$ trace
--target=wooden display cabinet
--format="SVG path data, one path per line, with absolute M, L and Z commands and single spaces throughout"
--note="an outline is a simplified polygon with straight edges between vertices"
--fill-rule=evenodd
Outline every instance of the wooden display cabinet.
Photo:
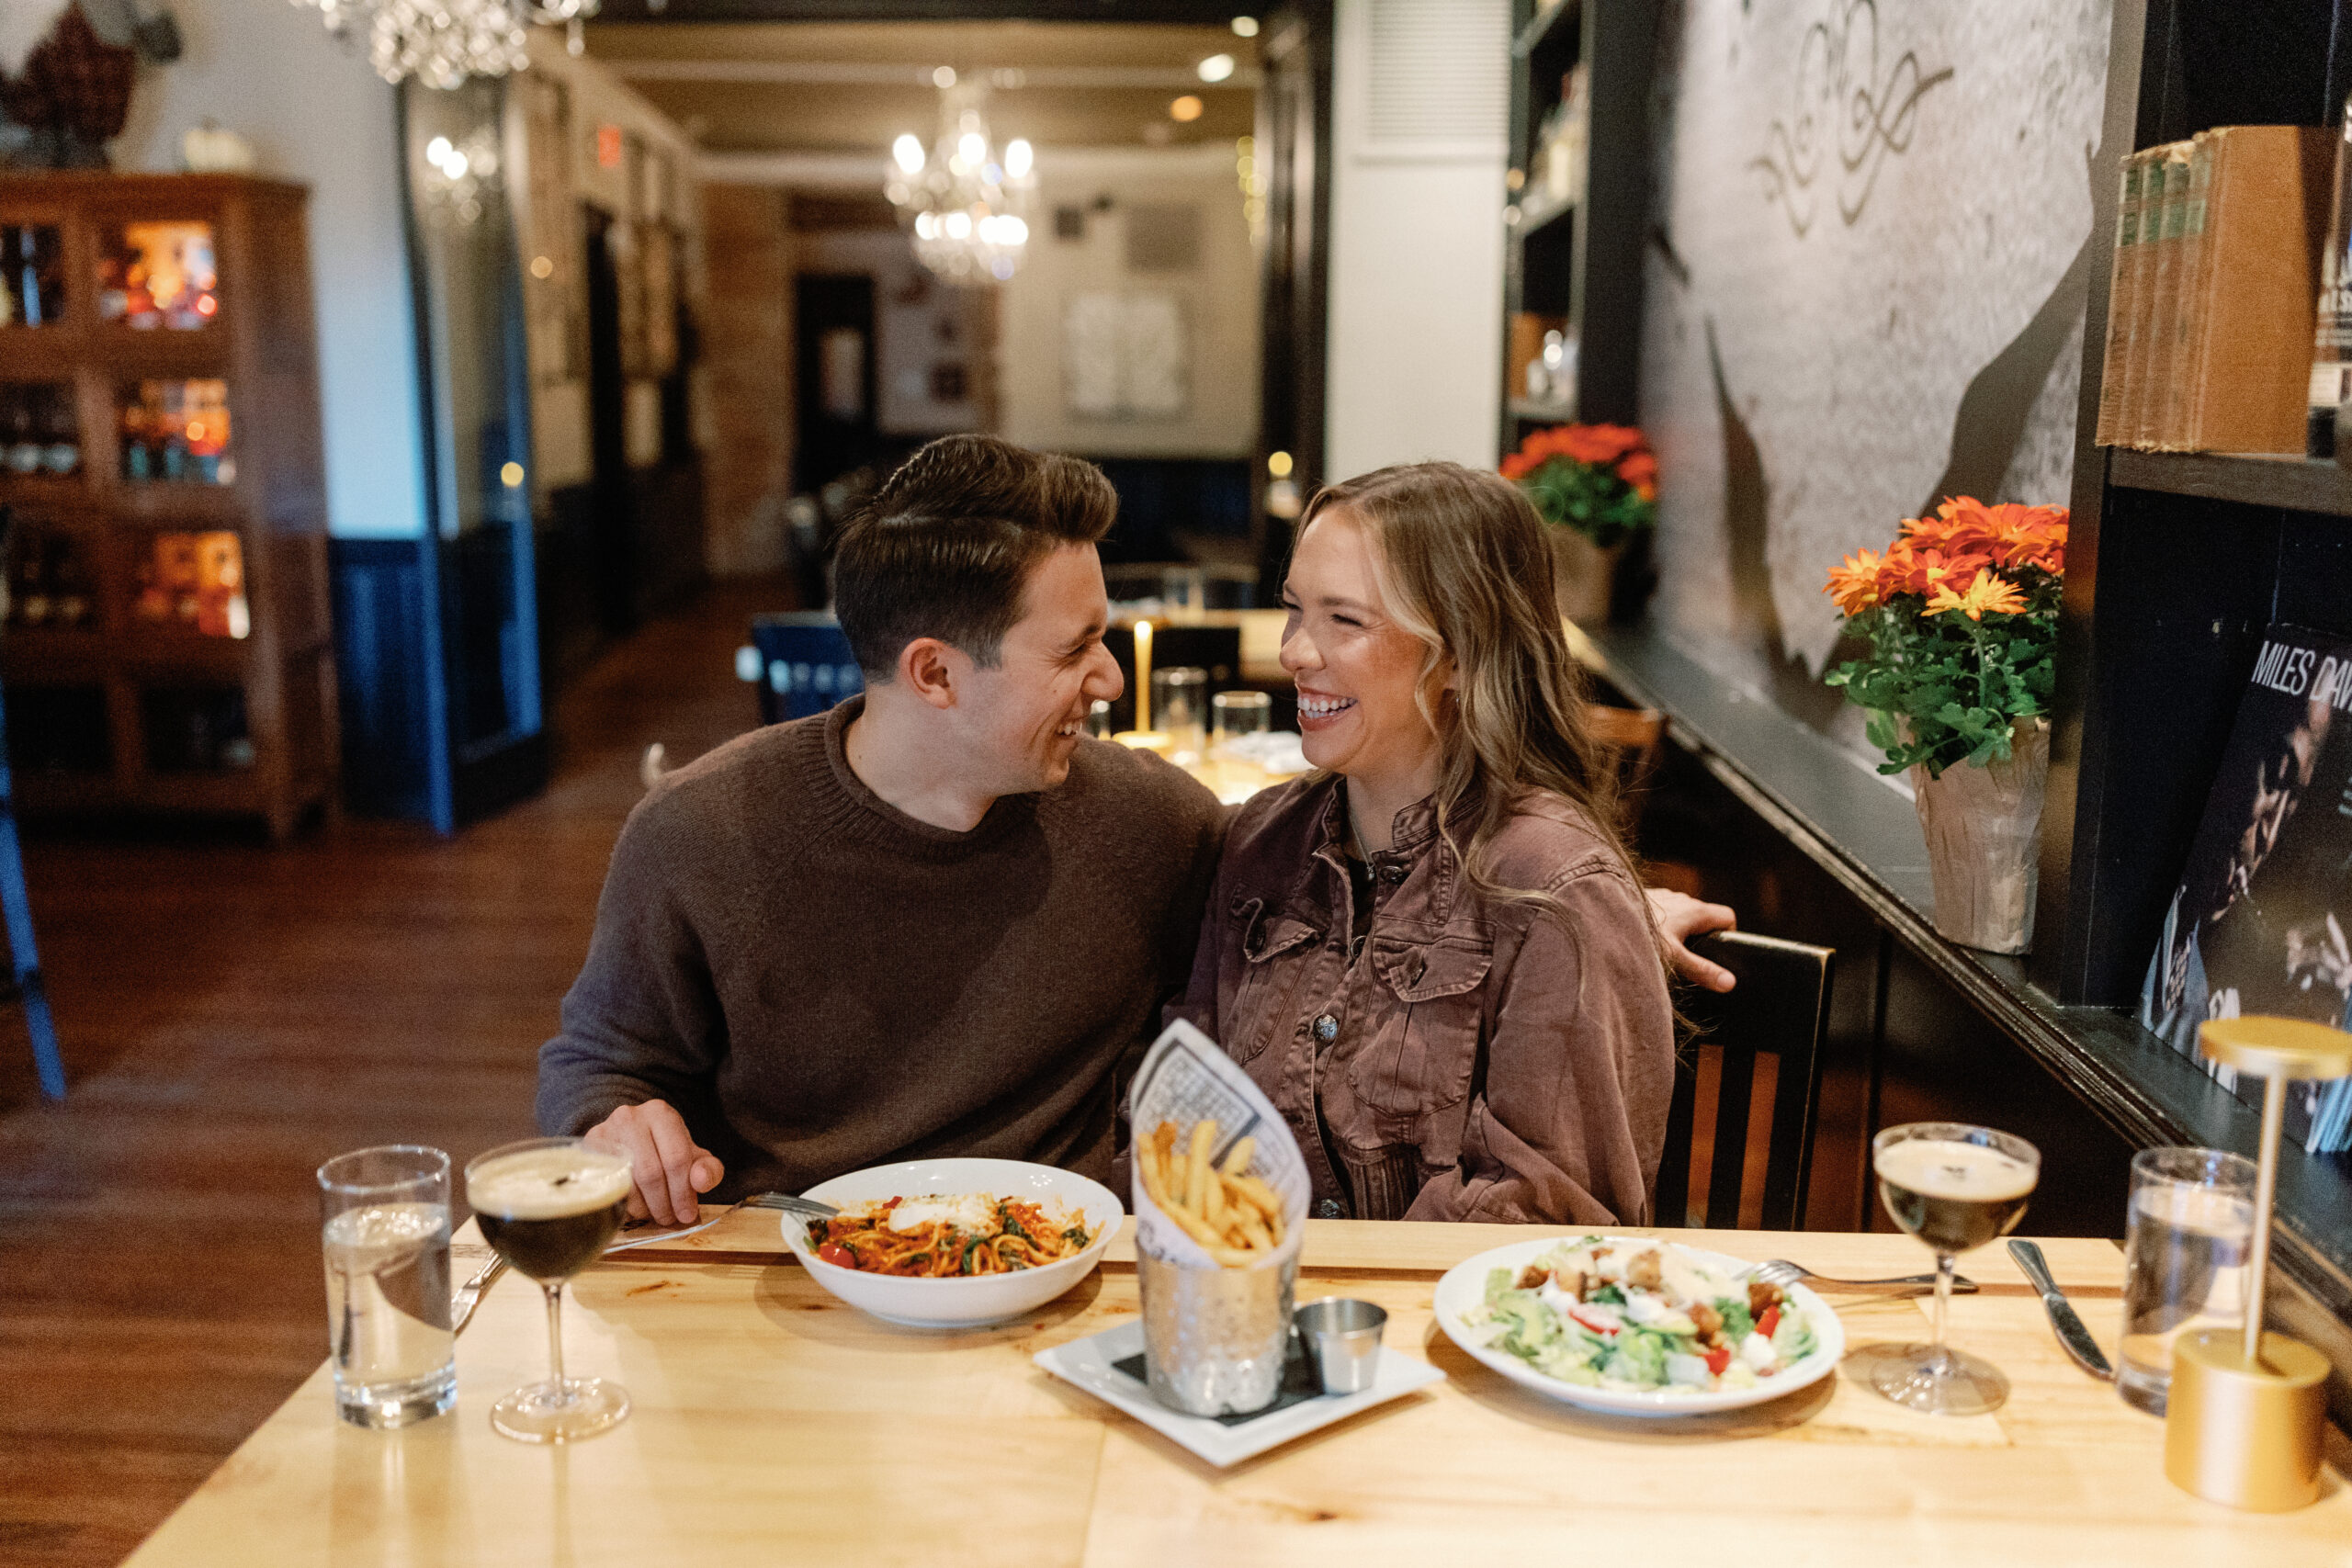
M 28 815 L 186 812 L 257 817 L 282 839 L 311 807 L 333 800 L 337 769 L 336 693 L 327 597 L 325 513 L 314 329 L 303 187 L 249 176 L 51 174 L 1 177 L 0 294 L 0 499 L 16 519 L 6 566 L 12 600 L 0 646 L 18 801 Z

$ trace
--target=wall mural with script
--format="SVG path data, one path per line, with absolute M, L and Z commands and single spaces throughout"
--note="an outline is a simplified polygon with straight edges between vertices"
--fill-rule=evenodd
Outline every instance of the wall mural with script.
M 1857 713 L 1817 682 L 1838 642 L 1838 618 L 1820 591 L 1827 569 L 1852 548 L 1882 547 L 1898 521 L 1955 491 L 1991 500 L 2064 503 L 2071 474 L 2086 283 L 2108 44 L 2107 0 L 1671 0 L 1665 6 L 1654 99 L 1654 222 L 1645 281 L 1643 416 L 1661 457 L 1658 616 L 1697 659 L 1864 750 Z

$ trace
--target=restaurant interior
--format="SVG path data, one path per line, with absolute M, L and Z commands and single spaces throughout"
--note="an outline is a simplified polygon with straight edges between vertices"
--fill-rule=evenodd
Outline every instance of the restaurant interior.
M 1464 1549 L 1766 1551 L 1801 1562 L 2352 1562 L 2352 446 L 2333 436 L 2352 380 L 2352 32 L 2336 0 L 10 0 L 0 11 L 0 913 L 1 1563 L 1391 1562 Z M 1347 839 L 1329 971 L 1396 1010 L 1385 1104 L 1343 1002 L 1292 999 L 1285 1048 L 1257 1056 L 1175 1002 L 1228 915 L 1250 1004 L 1325 946 L 1300 905 L 1192 884 L 1173 986 L 1136 978 L 1126 1054 L 1101 1090 L 1116 1166 L 1020 1155 L 990 1110 L 854 1163 L 799 1162 L 835 1134 L 811 1111 L 768 1142 L 792 1190 L 693 1179 L 662 1138 L 551 1114 L 548 1081 L 661 811 L 780 735 L 815 736 L 905 824 L 857 748 L 916 668 L 873 669 L 850 589 L 916 453 L 974 435 L 1091 464 L 1118 503 L 1097 544 L 1112 696 L 1089 687 L 1076 741 L 1251 816 L 1340 781 L 1304 581 L 1312 537 L 1374 536 L 1323 489 L 1400 464 L 1453 463 L 1540 525 L 1542 604 L 1609 858 L 1670 979 L 1633 1201 L 1498 1201 L 1472 1168 L 1532 1134 L 1502 1125 L 1506 912 L 1382 927 L 1388 850 Z M 896 1093 L 898 1009 L 823 986 L 778 931 L 752 983 L 695 969 L 712 1012 L 812 993 L 809 1036 L 868 1021 L 827 1092 Z M 1392 1209 L 1349 1187 L 1338 1108 L 1454 1122 Z M 758 1051 L 719 1016 L 669 1115 L 692 1155 Z M 1595 1128 L 1632 1057 L 1547 1070 Z M 826 852 L 781 806 L 751 840 L 794 867 Z M 933 963 L 924 933 L 879 918 L 850 943 Z M 1302 1120 L 1275 1080 L 1284 1049 L 1323 1077 Z M 1437 1036 L 1457 1019 L 1473 1043 L 1442 1084 Z

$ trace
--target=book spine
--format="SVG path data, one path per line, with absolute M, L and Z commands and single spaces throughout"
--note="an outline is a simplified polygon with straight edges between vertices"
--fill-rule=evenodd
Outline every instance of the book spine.
M 2135 152 L 2121 161 L 2099 399 L 2095 440 L 2097 445 L 2112 446 L 2118 444 L 2129 333 L 2132 271 L 2142 209 L 2141 184 L 2143 161 Z
M 2352 396 L 2352 120 L 2346 120 L 2344 136 L 2335 145 L 2335 175 L 2329 229 L 2322 254 L 2312 364 L 2306 408 L 2306 457 L 2324 459 L 2337 457 L 2336 426 L 2338 408 Z
M 2117 446 L 2132 445 L 2137 406 L 2144 392 L 2148 310 L 2162 219 L 2164 167 L 2168 147 L 2145 149 L 2134 155 L 2141 164 L 2141 214 L 2130 270 L 2120 405 L 2118 415 Z
M 2153 446 L 2164 399 L 2162 344 L 2171 323 L 2171 305 L 2185 215 L 2190 162 L 2186 142 L 2168 146 L 2158 168 L 2161 195 L 2146 290 L 2141 310 L 2142 329 L 2135 343 L 2139 361 L 2131 384 L 2129 445 L 2144 449 Z
M 2205 241 L 2217 141 L 2211 133 L 2200 133 L 2194 141 L 2175 266 L 2175 278 L 2160 338 L 2158 377 L 2161 404 L 2154 442 L 2159 450 L 2177 451 L 2188 447 L 2188 420 L 2193 340 L 2200 304 L 2208 249 Z

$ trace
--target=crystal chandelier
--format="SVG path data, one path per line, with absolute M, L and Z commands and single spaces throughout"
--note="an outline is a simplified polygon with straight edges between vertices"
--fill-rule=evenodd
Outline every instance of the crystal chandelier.
M 987 88 L 978 83 L 958 85 L 954 71 L 942 66 L 933 79 L 942 89 L 940 130 L 928 153 L 913 133 L 901 134 L 893 144 L 894 164 L 884 190 L 912 235 L 916 255 L 932 272 L 958 286 L 1009 280 L 1023 260 L 1029 230 L 1027 219 L 1035 191 L 1033 149 L 1024 139 L 1013 139 L 999 152 L 991 142 L 985 115 Z
M 318 8 L 331 35 L 342 39 L 365 28 L 372 67 L 384 81 L 394 84 L 413 75 L 430 88 L 451 91 L 470 75 L 497 76 L 527 68 L 526 25 L 565 26 L 568 51 L 576 56 L 584 51 L 584 20 L 597 13 L 602 0 L 292 0 L 293 6 Z

